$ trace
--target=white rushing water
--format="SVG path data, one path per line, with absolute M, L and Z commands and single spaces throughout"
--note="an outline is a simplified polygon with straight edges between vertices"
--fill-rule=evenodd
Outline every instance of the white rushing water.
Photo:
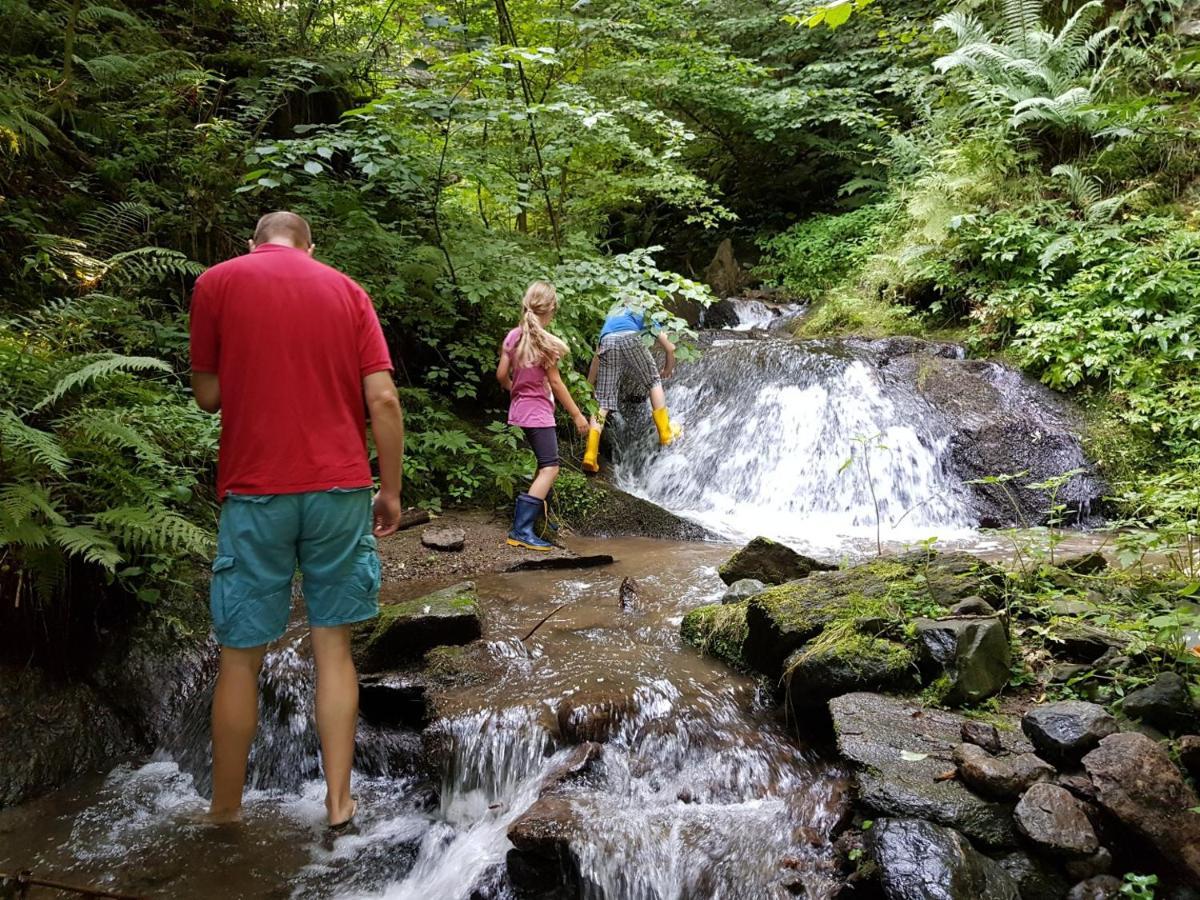
M 681 440 L 661 450 L 645 409 L 638 409 L 619 423 L 616 480 L 623 488 L 733 540 L 763 535 L 814 551 L 837 552 L 875 537 L 877 520 L 883 541 L 912 541 L 934 536 L 945 539 L 962 535 L 974 527 L 962 484 L 950 475 L 942 459 L 949 439 L 912 389 L 886 380 L 886 373 L 841 345 L 785 340 L 717 339 L 699 361 L 683 365 L 667 386 L 670 415 L 685 428 Z

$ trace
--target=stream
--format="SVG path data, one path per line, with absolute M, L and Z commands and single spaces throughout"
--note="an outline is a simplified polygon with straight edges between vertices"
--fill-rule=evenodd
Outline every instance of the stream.
M 179 898 L 385 898 L 389 900 L 501 900 L 514 896 L 507 871 L 508 831 L 573 752 L 558 736 L 563 705 L 606 704 L 622 713 L 591 770 L 561 787 L 560 821 L 587 900 L 752 900 L 789 897 L 828 898 L 836 884 L 829 834 L 846 809 L 846 776 L 823 747 L 806 744 L 804 723 L 786 722 L 752 681 L 680 644 L 679 623 L 689 608 L 717 601 L 725 590 L 715 570 L 730 554 L 730 544 L 571 538 L 574 551 L 611 553 L 618 562 L 597 570 L 484 575 L 476 579 L 485 612 L 488 678 L 443 696 L 425 742 L 438 748 L 440 785 L 425 784 L 413 763 L 418 737 L 364 726 L 355 783 L 361 806 L 356 831 L 331 838 L 325 831 L 322 785 L 311 713 L 311 667 L 299 627 L 269 652 L 264 671 L 263 723 L 253 754 L 245 823 L 217 830 L 196 822 L 204 807 L 208 729 L 204 703 L 197 703 L 170 744 L 153 755 L 0 814 L 0 870 L 26 868 L 68 881 L 148 896 Z M 623 448 L 615 468 L 617 484 L 733 541 L 764 533 L 833 560 L 874 552 L 877 525 L 889 547 L 933 537 L 1003 557 L 1001 543 L 976 533 L 964 492 L 944 464 L 947 436 L 851 349 L 814 343 L 801 353 L 790 339 L 727 334 L 668 385 L 672 412 L 688 430 L 678 446 L 662 453 L 636 414 L 617 424 Z M 742 331 L 779 319 L 775 310 L 746 306 Z M 623 578 L 637 581 L 636 602 L 626 611 L 617 601 Z M 565 606 L 522 647 L 519 637 L 563 602 Z M 867 464 L 845 460 L 868 437 L 874 440 Z M 413 597 L 434 585 L 405 584 L 400 590 Z

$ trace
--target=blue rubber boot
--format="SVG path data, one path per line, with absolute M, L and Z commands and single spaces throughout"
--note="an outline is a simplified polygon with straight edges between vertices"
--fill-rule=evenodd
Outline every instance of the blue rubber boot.
M 536 531 L 543 538 L 552 542 L 556 540 L 561 526 L 551 509 L 554 493 L 552 488 L 543 504 L 543 510 L 537 523 Z
M 552 550 L 554 545 L 544 540 L 537 535 L 534 529 L 538 518 L 544 510 L 544 501 L 522 492 L 516 497 L 513 526 L 508 536 L 507 543 L 511 546 L 532 550 L 546 552 Z

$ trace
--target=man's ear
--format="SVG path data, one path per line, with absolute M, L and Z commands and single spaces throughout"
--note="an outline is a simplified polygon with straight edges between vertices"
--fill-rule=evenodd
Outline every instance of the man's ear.
M 249 252 L 253 252 L 257 246 L 252 238 L 247 240 L 247 245 Z
M 314 255 L 315 249 L 316 244 L 310 244 L 307 249 L 307 252 L 310 257 Z

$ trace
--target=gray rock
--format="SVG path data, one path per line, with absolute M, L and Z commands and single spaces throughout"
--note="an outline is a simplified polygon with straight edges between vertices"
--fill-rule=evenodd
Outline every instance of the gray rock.
M 1070 889 L 1065 900 L 1118 900 L 1121 895 L 1122 881 L 1112 875 L 1098 875 L 1080 882 Z
M 984 749 L 990 754 L 996 754 L 1001 752 L 1002 747 L 998 731 L 994 725 L 976 720 L 968 720 L 963 723 L 960 733 L 963 742 L 975 745 Z
M 1074 662 L 1095 664 L 1111 651 L 1119 652 L 1129 645 L 1129 638 L 1119 633 L 1080 622 L 1068 622 L 1055 626 L 1052 636 L 1054 641 L 1049 645 L 1050 652 L 1057 658 Z
M 434 647 L 467 644 L 482 637 L 482 622 L 478 600 L 473 582 L 464 582 L 409 601 L 381 604 L 378 618 L 361 623 L 354 629 L 354 647 L 356 660 L 361 670 L 368 673 L 397 668 L 423 656 Z
M 648 501 L 634 496 L 613 486 L 602 477 L 595 477 L 588 480 L 588 489 L 596 498 L 598 502 L 586 504 L 584 511 L 563 516 L 565 522 L 579 535 L 604 537 L 623 536 L 638 536 L 685 541 L 699 541 L 715 539 L 716 535 L 701 526 L 683 519 Z
M 1022 719 L 1022 729 L 1033 743 L 1039 754 L 1053 762 L 1076 761 L 1099 743 L 1102 738 L 1115 733 L 1119 729 L 1116 722 L 1101 706 L 1081 701 L 1063 701 L 1034 707 Z
M 955 749 L 954 757 L 960 778 L 973 790 L 986 797 L 999 800 L 1015 800 L 1033 784 L 1050 779 L 1054 774 L 1054 768 L 1033 754 L 1017 754 L 1004 757 L 994 757 L 975 744 L 963 743 Z
M 422 545 L 431 549 L 447 552 L 456 552 L 464 549 L 466 534 L 464 529 L 456 527 L 444 526 L 430 526 L 423 530 L 421 540 Z
M 1022 900 L 1061 900 L 1068 891 L 1070 884 L 1056 866 L 1048 861 L 1035 857 L 1024 851 L 1014 851 L 996 859 L 1011 877 L 1017 881 Z
M 1177 673 L 1168 671 L 1160 674 L 1152 684 L 1129 693 L 1125 697 L 1121 707 L 1124 714 L 1142 721 L 1165 732 L 1185 731 L 1197 724 L 1197 714 L 1185 680 Z
M 1049 783 L 1036 783 L 1028 789 L 1017 805 L 1014 815 L 1018 830 L 1042 851 L 1053 855 L 1084 857 L 1094 854 L 1100 848 L 1097 836 L 1082 806 L 1072 794 L 1063 788 Z
M 952 753 L 959 741 L 964 717 L 938 709 L 926 709 L 906 699 L 854 692 L 829 701 L 840 755 L 852 765 L 857 777 L 860 805 L 880 815 L 921 818 L 956 829 L 976 841 L 992 847 L 1014 847 L 1018 839 L 1012 819 L 1012 804 L 984 800 L 957 780 L 944 778 L 947 772 L 954 772 Z M 1006 752 L 1027 753 L 1033 749 L 1014 726 L 1000 732 Z
M 764 537 L 756 537 L 719 568 L 718 573 L 726 584 L 731 585 L 744 579 L 754 579 L 767 584 L 780 584 L 805 577 L 813 572 L 837 570 L 837 566 L 821 562 L 798 553 L 787 546 Z
M 1076 617 L 1088 615 L 1097 609 L 1094 603 L 1076 599 L 1055 599 L 1045 603 L 1042 608 L 1054 616 L 1067 617 Z
M 950 610 L 951 614 L 955 616 L 995 616 L 997 611 L 986 601 L 979 597 L 969 597 L 954 605 Z
M 764 590 L 766 586 L 764 582 L 751 578 L 746 578 L 734 582 L 730 585 L 721 599 L 721 604 L 728 604 L 740 602 L 748 599 Z
M 1164 862 L 1193 883 L 1200 883 L 1200 816 L 1190 810 L 1200 805 L 1200 799 L 1185 782 L 1162 745 L 1138 732 L 1109 735 L 1083 759 L 1083 765 L 1097 790 L 1097 802 L 1128 829 L 1154 846 Z
M 880 872 L 880 881 L 887 900 L 1021 900 L 1018 884 L 1000 864 L 976 851 L 959 832 L 921 820 L 885 818 L 877 821 L 871 832 L 872 853 Z
M 927 673 L 941 672 L 949 680 L 941 698 L 948 706 L 977 702 L 998 693 L 1008 682 L 1011 659 L 1007 633 L 999 617 L 968 617 L 935 620 L 915 619 L 921 667 Z

